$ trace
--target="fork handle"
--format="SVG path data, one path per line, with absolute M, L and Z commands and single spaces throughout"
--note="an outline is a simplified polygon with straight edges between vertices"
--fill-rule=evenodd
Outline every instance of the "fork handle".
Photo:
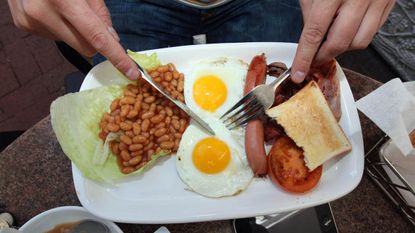
M 279 76 L 274 81 L 269 84 L 269 85 L 273 87 L 274 92 L 275 92 L 276 88 L 289 77 L 290 77 L 291 71 L 291 67 L 289 68 Z

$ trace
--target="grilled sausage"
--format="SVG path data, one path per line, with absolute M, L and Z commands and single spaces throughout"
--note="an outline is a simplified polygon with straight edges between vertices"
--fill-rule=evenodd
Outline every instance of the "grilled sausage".
M 255 119 L 248 122 L 246 127 L 245 140 L 245 147 L 248 161 L 251 168 L 255 176 L 261 176 L 267 174 L 267 162 L 264 144 L 264 128 L 261 119 Z M 266 75 L 267 69 L 266 59 L 264 54 L 253 57 L 248 70 L 244 91 L 244 94 L 246 94 L 256 86 L 264 83 Z

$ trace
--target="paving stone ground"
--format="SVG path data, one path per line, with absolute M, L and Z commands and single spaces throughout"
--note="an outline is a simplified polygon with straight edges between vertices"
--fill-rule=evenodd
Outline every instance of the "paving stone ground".
M 64 76 L 76 70 L 72 65 L 63 58 L 53 41 L 36 36 L 20 30 L 15 27 L 8 7 L 7 0 L 0 0 L 0 132 L 20 130 L 26 130 L 43 118 L 49 114 L 50 103 L 58 97 L 64 94 Z

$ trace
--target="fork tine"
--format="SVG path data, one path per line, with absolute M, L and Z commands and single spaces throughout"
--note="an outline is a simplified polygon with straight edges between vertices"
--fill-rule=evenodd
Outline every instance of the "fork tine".
M 252 91 L 251 91 L 240 100 L 226 112 L 219 118 L 221 119 L 231 112 L 233 111 L 240 106 L 245 102 L 252 97 L 253 93 Z
M 230 123 L 228 124 L 227 125 L 228 128 L 231 127 L 230 129 L 233 129 L 237 127 L 242 125 L 247 122 L 251 119 L 252 119 L 252 116 L 254 116 L 259 112 L 261 112 L 262 106 L 261 104 L 257 104 L 246 112 L 245 114 L 241 115 L 241 116 Z M 235 126 L 232 126 L 233 125 Z
M 229 126 L 233 124 L 238 124 L 238 122 L 243 120 L 244 118 L 248 117 L 253 113 L 257 111 L 258 109 L 262 107 L 263 106 L 259 103 L 257 101 L 256 104 L 250 108 L 245 112 L 237 117 L 236 119 L 232 119 L 232 121 L 226 125 Z
M 223 122 L 225 123 L 235 117 L 242 112 L 247 110 L 251 108 L 257 104 L 258 104 L 257 98 L 254 95 L 249 101 L 247 104 L 243 105 L 244 106 L 230 116 L 226 118 Z
M 247 123 L 251 120 L 263 114 L 265 112 L 261 110 L 262 111 L 258 111 L 254 114 L 250 116 L 243 121 L 238 124 L 233 126 L 234 127 L 232 127 L 228 129 L 232 130 Z

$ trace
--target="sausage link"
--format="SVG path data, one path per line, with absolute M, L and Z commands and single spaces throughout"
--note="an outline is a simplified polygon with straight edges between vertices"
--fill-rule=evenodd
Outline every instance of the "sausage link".
M 266 175 L 267 171 L 267 162 L 265 150 L 264 145 L 264 128 L 261 120 L 257 119 L 249 121 L 246 127 L 245 138 L 245 148 L 249 164 L 255 176 L 259 176 Z M 244 94 L 246 94 L 250 91 L 257 85 L 263 84 L 265 81 L 267 67 L 265 58 L 264 54 L 253 57 L 251 62 L 249 68 L 246 79 L 244 90 Z

